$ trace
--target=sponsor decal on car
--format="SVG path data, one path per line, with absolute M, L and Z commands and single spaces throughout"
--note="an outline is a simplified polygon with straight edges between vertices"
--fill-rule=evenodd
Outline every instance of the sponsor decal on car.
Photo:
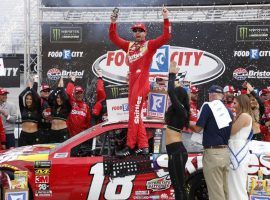
M 162 177 L 153 179 L 149 181 L 147 181 L 146 185 L 147 189 L 154 191 L 160 191 L 165 190 L 169 188 L 170 188 L 171 184 L 171 181 L 169 175 Z
M 165 45 L 157 50 L 156 54 L 153 56 L 152 63 L 149 70 L 150 74 L 160 74 L 164 75 L 168 74 L 168 70 L 170 61 L 176 61 L 177 65 L 180 69 L 179 74 L 185 78 L 185 80 L 190 81 L 194 84 L 202 84 L 216 79 L 223 74 L 225 70 L 225 66 L 223 62 L 220 58 L 215 55 L 205 51 L 201 50 L 183 47 Z M 121 84 L 126 83 L 126 79 L 128 71 L 128 65 L 125 51 L 120 50 L 115 51 L 110 51 L 105 54 L 101 56 L 93 63 L 92 68 L 93 73 L 98 77 L 98 70 L 102 69 L 103 73 L 103 79 L 111 83 L 117 84 Z
M 65 153 L 55 153 L 54 158 L 66 158 L 68 156 L 68 152 L 63 152 Z
M 50 168 L 35 168 L 35 175 L 49 175 L 50 173 Z

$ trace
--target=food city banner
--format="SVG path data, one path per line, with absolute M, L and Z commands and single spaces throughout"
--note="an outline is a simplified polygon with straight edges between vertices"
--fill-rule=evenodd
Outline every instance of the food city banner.
M 171 6 L 196 5 L 194 6 L 203 5 L 226 5 L 231 4 L 229 5 L 238 4 L 261 4 L 266 3 L 266 1 L 258 0 L 235 0 L 231 1 L 225 0 L 180 0 L 182 1 L 176 0 L 149 0 L 147 1 L 143 0 L 129 1 L 117 0 L 111 1 L 113 0 L 90 0 L 92 1 L 86 0 L 56 0 L 58 1 L 52 0 L 42 0 L 42 4 L 47 7 L 84 7 L 88 6 L 89 7 L 96 6 L 101 7 L 130 6 L 134 6 L 138 7 L 141 6 L 145 6 L 149 7 L 149 5 L 154 6 L 171 5 Z
M 259 89 L 269 85 L 270 72 L 269 68 L 270 48 L 269 50 L 270 32 L 270 26 L 265 22 L 249 22 L 179 23 L 172 23 L 172 24 L 172 38 L 169 43 L 158 50 L 153 59 L 150 70 L 150 74 L 158 74 L 161 76 L 167 76 L 169 65 L 171 60 L 175 60 L 180 70 L 178 76 L 185 80 L 187 80 L 200 87 L 202 95 L 207 93 L 207 88 L 214 83 L 223 86 L 227 84 L 231 84 L 240 89 L 245 79 Z M 96 23 L 90 24 L 43 24 L 42 29 L 42 62 L 43 82 L 47 82 L 52 85 L 56 85 L 58 79 L 62 75 L 66 80 L 71 73 L 75 73 L 78 79 L 76 82 L 86 88 L 86 92 L 87 96 L 95 92 L 95 83 L 93 80 L 97 78 L 97 70 L 102 69 L 105 85 L 125 84 L 126 82 L 128 68 L 125 61 L 126 57 L 125 53 L 117 48 L 109 39 L 108 34 L 109 23 L 100 24 Z M 162 22 L 158 23 L 146 23 L 147 30 L 147 39 L 155 38 L 162 33 Z M 118 26 L 119 35 L 127 40 L 133 40 L 133 34 L 130 28 L 132 23 L 119 23 Z
M 20 63 L 19 59 L 5 58 L 0 58 L 0 87 L 8 88 L 15 87 L 20 87 L 20 73 L 19 66 L 20 68 Z

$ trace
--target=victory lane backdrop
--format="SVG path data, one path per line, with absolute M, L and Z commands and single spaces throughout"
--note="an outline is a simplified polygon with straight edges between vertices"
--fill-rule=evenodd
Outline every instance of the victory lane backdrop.
M 8 88 L 15 87 L 20 87 L 20 63 L 19 59 L 7 58 L 0 58 L 0 87 Z
M 196 71 L 198 77 L 205 81 L 198 82 L 198 86 L 205 89 L 200 91 L 206 95 L 206 90 L 210 85 L 215 84 L 223 86 L 231 84 L 240 89 L 243 82 L 247 80 L 257 88 L 262 88 L 269 85 L 269 40 L 268 36 L 270 28 L 265 22 L 245 22 L 185 23 L 174 23 L 172 25 L 172 38 L 168 45 L 172 48 L 177 47 L 178 49 L 185 48 L 191 48 L 189 53 L 187 49 L 182 53 L 177 53 L 174 57 L 179 67 L 189 71 Z M 43 80 L 54 85 L 60 73 L 56 70 L 64 71 L 64 78 L 68 77 L 68 72 L 74 72 L 78 73 L 78 83 L 88 90 L 94 91 L 93 79 L 97 79 L 92 69 L 92 65 L 102 56 L 107 55 L 107 51 L 114 51 L 119 49 L 109 40 L 108 34 L 109 24 L 107 23 L 100 24 L 96 23 L 90 24 L 44 24 L 42 28 L 42 36 L 43 40 L 42 51 Z M 146 23 L 147 31 L 147 39 L 155 38 L 161 34 L 163 29 L 163 22 L 157 23 Z M 210 59 L 210 63 L 214 61 L 209 58 L 216 58 L 216 60 L 221 60 L 222 68 L 216 77 L 211 77 L 212 68 L 208 73 L 204 73 L 209 67 L 208 63 L 202 63 L 203 58 Z M 133 40 L 133 34 L 130 28 L 133 23 L 118 23 L 117 28 L 119 35 L 126 40 Z M 63 31 L 59 34 L 52 34 L 52 29 L 59 27 Z M 69 28 L 77 31 L 72 35 L 68 30 Z M 120 66 L 114 66 L 117 70 Z M 82 33 L 77 33 L 79 29 Z M 115 84 L 106 82 L 105 84 Z M 170 59 L 173 57 L 170 53 Z M 57 38 L 58 42 L 54 42 Z

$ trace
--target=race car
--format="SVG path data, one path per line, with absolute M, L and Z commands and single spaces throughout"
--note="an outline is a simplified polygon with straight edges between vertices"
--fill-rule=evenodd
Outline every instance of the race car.
M 127 122 L 104 122 L 84 131 L 61 144 L 43 144 L 16 148 L 0 153 L 0 181 L 2 194 L 4 188 L 10 188 L 10 183 L 14 178 L 15 171 L 27 171 L 28 175 L 29 199 L 44 200 L 42 199 L 64 200 L 75 200 L 122 199 L 174 199 L 174 192 L 167 169 L 168 163 L 168 158 L 165 148 L 165 140 L 164 136 L 165 126 L 161 121 L 145 121 L 145 125 L 147 132 L 150 149 L 150 156 L 134 155 L 120 158 L 115 156 L 115 152 L 122 149 L 125 143 L 127 128 Z M 184 143 L 189 153 L 189 157 L 186 166 L 186 186 L 188 194 L 188 200 L 201 200 L 208 199 L 207 189 L 202 170 L 202 146 L 194 143 L 190 140 L 190 134 L 183 133 L 183 137 Z M 270 157 L 261 152 L 269 152 L 270 144 L 255 141 L 250 145 L 254 154 L 251 155 L 251 160 L 249 170 L 250 174 L 256 174 L 260 168 L 264 175 L 270 175 Z
M 163 122 L 153 121 L 145 121 L 145 125 L 149 140 L 150 152 L 149 156 L 132 155 L 125 158 L 119 158 L 115 156 L 115 152 L 121 149 L 125 143 L 127 128 L 127 122 L 108 123 L 108 122 L 102 123 L 84 131 L 61 144 L 44 144 L 20 147 L 9 150 L 0 154 L 1 189 L 9 187 L 10 180 L 14 179 L 14 171 L 28 171 L 29 199 L 34 199 L 75 200 L 122 199 L 174 199 L 174 193 L 167 169 L 167 158 L 164 135 L 165 128 Z M 186 182 L 189 193 L 189 199 L 207 199 L 207 190 L 201 170 L 202 166 L 201 162 L 202 156 L 200 153 L 190 152 L 189 158 L 186 166 L 187 170 L 187 178 Z M 186 144 L 191 151 L 199 152 L 201 147 L 197 147 L 191 144 Z

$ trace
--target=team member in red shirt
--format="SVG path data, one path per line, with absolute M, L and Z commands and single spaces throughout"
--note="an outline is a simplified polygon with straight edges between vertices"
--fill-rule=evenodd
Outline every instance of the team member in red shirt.
M 83 101 L 84 89 L 80 86 L 74 86 L 74 81 L 75 83 L 76 77 L 72 74 L 71 79 L 71 80 L 68 84 L 66 90 L 67 94 L 68 94 L 72 109 L 68 118 L 67 123 L 68 127 L 71 137 L 90 127 L 90 122 L 91 118 L 90 109 L 88 105 Z
M 235 110 L 233 106 L 234 95 L 235 91 L 234 87 L 232 85 L 228 85 L 223 88 L 224 97 L 223 101 L 226 107 L 232 111 L 235 117 L 235 114 L 236 116 Z
M 195 122 L 196 123 L 198 119 L 198 116 L 199 110 L 197 105 L 198 101 L 198 95 L 199 89 L 195 86 L 191 86 L 190 91 L 190 120 L 191 122 Z
M 264 105 L 265 109 L 264 113 L 262 117 L 262 124 L 260 128 L 264 138 L 264 141 L 270 141 L 270 90 L 267 88 L 262 90 L 264 94 L 265 98 L 264 96 Z
M 114 12 L 111 16 L 111 22 L 109 30 L 109 37 L 112 42 L 117 46 L 122 49 L 127 53 L 127 61 L 129 68 L 130 73 L 129 78 L 129 120 L 127 138 L 127 147 L 121 151 L 116 154 L 120 156 L 125 156 L 130 155 L 134 150 L 137 143 L 138 147 L 136 153 L 148 154 L 149 150 L 147 137 L 145 128 L 141 118 L 142 105 L 145 102 L 150 89 L 149 80 L 149 70 L 153 55 L 154 55 L 157 49 L 168 42 L 171 36 L 170 33 L 170 23 L 168 19 L 168 11 L 164 6 L 162 9 L 162 13 L 164 20 L 164 26 L 162 35 L 155 39 L 146 41 L 146 37 L 147 31 L 145 25 L 141 23 L 137 23 L 131 28 L 134 34 L 135 42 L 128 41 L 123 39 L 118 36 L 116 28 L 117 15 Z
M 3 124 L 1 114 L 0 117 L 0 141 L 1 143 L 0 150 L 7 148 L 5 147 L 6 139 L 5 130 Z

